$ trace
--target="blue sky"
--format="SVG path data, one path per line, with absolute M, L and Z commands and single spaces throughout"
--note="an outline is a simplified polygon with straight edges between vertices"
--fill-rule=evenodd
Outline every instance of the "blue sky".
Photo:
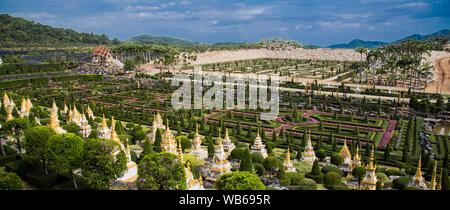
M 293 0 L 280 0 L 276 1 L 258 0 L 247 1 L 225 0 L 158 0 L 76 0 L 0 0 L 0 13 L 6 13 L 57 27 L 71 28 L 78 31 L 106 34 L 111 38 L 127 39 L 140 34 L 148 34 L 172 36 L 205 43 L 214 43 L 220 41 L 258 41 L 267 37 L 279 36 L 297 40 L 305 45 L 312 43 L 323 46 L 339 43 L 346 43 L 354 39 L 385 41 L 389 42 L 397 40 L 416 33 L 425 34 L 450 28 L 450 0 L 421 1 L 413 0 Z

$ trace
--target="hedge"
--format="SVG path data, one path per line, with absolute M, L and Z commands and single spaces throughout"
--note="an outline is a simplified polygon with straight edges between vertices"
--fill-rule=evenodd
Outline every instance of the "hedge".
M 54 72 L 63 71 L 66 69 L 60 64 L 9 64 L 5 65 L 1 65 L 0 68 L 0 75 L 5 75 L 24 74 L 30 73 L 49 72 Z

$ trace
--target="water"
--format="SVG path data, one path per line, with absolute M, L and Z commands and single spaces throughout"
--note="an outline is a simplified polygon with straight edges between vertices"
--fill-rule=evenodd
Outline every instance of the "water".
M 443 123 L 439 123 L 434 127 L 433 131 L 435 134 L 444 135 L 450 136 L 450 122 L 441 122 Z

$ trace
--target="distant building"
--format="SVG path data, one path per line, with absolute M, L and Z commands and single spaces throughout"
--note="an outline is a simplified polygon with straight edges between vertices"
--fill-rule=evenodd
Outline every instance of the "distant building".
M 108 63 L 113 61 L 113 58 L 109 50 L 109 49 L 104 46 L 97 46 L 94 50 L 93 54 L 92 55 L 92 62 L 98 63 L 102 62 L 106 62 Z

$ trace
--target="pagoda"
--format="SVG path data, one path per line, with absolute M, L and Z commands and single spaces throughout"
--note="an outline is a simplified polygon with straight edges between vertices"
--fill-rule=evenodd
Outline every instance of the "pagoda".
M 26 101 L 23 97 L 22 99 L 21 105 L 21 109 L 19 113 L 20 118 L 23 118 L 25 116 L 29 116 L 30 112 L 30 110 L 32 107 L 32 106 L 31 102 L 29 98 L 28 97 Z
M 255 139 L 254 143 L 251 148 L 251 153 L 259 153 L 264 157 L 262 158 L 266 158 L 268 155 L 266 150 L 259 133 L 259 129 L 257 132 L 257 137 Z
M 432 175 L 430 184 L 431 186 L 430 185 L 430 190 L 436 190 L 436 184 L 437 186 L 436 179 L 437 163 L 436 159 L 434 162 L 434 167 Z
M 7 110 L 7 114 L 6 121 L 13 120 L 14 119 L 14 115 L 13 117 L 12 112 L 13 108 L 11 107 L 9 107 L 5 110 Z
M 165 129 L 165 126 L 163 125 L 163 121 L 159 113 L 159 111 L 156 116 L 156 118 L 154 114 L 154 119 L 152 127 L 153 131 L 152 129 L 152 134 L 150 139 L 152 143 L 155 141 L 156 133 L 157 129 Z M 178 135 L 180 135 L 179 133 Z
M 69 110 L 68 121 L 68 123 L 74 123 L 78 125 L 79 126 L 81 126 L 81 115 L 79 111 L 77 109 L 74 103 L 73 108 L 73 110 Z
M 126 167 L 127 165 L 127 170 L 125 171 L 123 176 L 117 180 L 124 182 L 134 182 L 138 177 L 138 168 L 136 163 L 131 160 L 131 155 L 130 148 L 128 143 L 128 139 L 127 138 L 126 154 L 127 162 Z M 124 147 L 122 143 L 120 141 L 121 148 L 123 148 Z M 116 155 L 118 153 L 117 151 Z
M 182 149 L 180 137 L 178 139 L 178 153 L 179 161 L 184 164 L 185 162 L 183 158 L 183 154 Z
M 80 121 L 80 126 L 79 124 L 80 129 L 80 133 L 81 133 L 84 139 L 87 139 L 90 134 L 92 130 L 91 131 L 91 127 L 88 122 L 84 113 L 83 113 L 80 118 L 81 118 Z
M 220 136 L 220 131 L 219 129 L 219 134 L 218 141 L 219 139 L 219 144 L 215 149 L 215 153 L 213 157 L 213 161 L 210 167 L 211 172 L 212 172 L 210 176 L 206 178 L 207 180 L 214 181 L 214 182 L 223 174 L 225 174 L 231 172 L 231 168 L 232 168 L 231 164 L 227 161 L 227 156 L 224 151 L 222 143 L 222 140 Z
M 104 114 L 103 115 L 102 122 L 102 126 L 100 130 L 98 130 L 98 137 L 100 138 L 109 139 L 111 134 L 111 131 L 107 126 L 106 120 Z
M 369 164 L 366 167 L 366 174 L 361 183 L 361 188 L 364 190 L 376 190 L 376 185 L 377 181 L 378 181 L 375 173 L 376 167 L 373 163 L 374 157 L 374 147 L 372 144 L 372 148 L 370 160 Z
M 198 126 L 196 123 L 196 132 L 195 136 L 193 140 L 193 148 L 191 152 L 188 154 L 194 155 L 196 158 L 200 159 L 204 159 L 208 157 L 208 152 L 205 150 L 201 148 L 201 142 L 202 144 L 201 138 L 198 132 Z
M 123 148 L 123 145 L 118 136 L 118 135 L 115 130 L 115 123 L 114 116 L 112 116 L 111 123 L 111 128 L 110 137 L 109 139 L 118 143 L 122 145 Z
M 230 152 L 236 147 L 229 137 L 228 133 L 228 129 L 226 127 L 225 138 L 223 139 L 223 143 L 224 151 L 226 152 Z
M 412 178 L 409 184 L 407 185 L 412 186 L 418 187 L 424 190 L 428 190 L 426 189 L 428 188 L 425 182 L 425 180 L 422 176 L 421 167 L 421 155 L 419 158 L 418 166 L 415 174 Z
M 3 107 L 4 105 L 5 109 L 10 107 L 14 107 L 15 105 L 14 101 L 8 97 L 9 96 L 5 93 L 7 92 L 4 92 L 3 103 Z
M 351 167 L 352 165 L 352 157 L 350 152 L 347 146 L 346 139 L 344 141 L 344 145 L 339 153 L 340 153 L 340 155 L 343 159 L 344 163 L 343 164 L 348 166 Z
M 49 127 L 51 127 L 57 134 L 61 134 L 66 133 L 66 130 L 62 129 L 59 124 L 58 113 L 58 107 L 57 109 L 54 99 L 53 102 L 52 108 L 50 114 L 50 122 Z
M 356 153 L 354 157 L 353 156 L 352 165 L 353 168 L 357 166 L 361 166 L 361 159 L 359 155 L 359 147 L 356 148 Z
M 290 159 L 290 155 L 289 148 L 287 150 L 286 158 L 283 164 L 285 168 L 285 171 L 288 172 L 296 172 L 296 170 L 293 165 L 293 164 Z
M 302 152 L 302 156 L 301 160 L 307 162 L 313 163 L 314 162 L 316 158 L 315 154 L 314 149 L 311 143 L 311 137 L 310 132 L 308 136 L 308 141 L 303 153 Z M 307 133 L 303 134 L 306 135 L 306 134 Z
M 163 140 L 161 143 L 161 151 L 164 152 L 169 152 L 173 154 L 177 155 L 177 146 L 172 132 L 169 127 L 168 123 L 168 119 L 167 122 L 167 129 L 166 129 L 164 134 L 163 135 Z
M 91 117 L 89 118 L 94 119 L 94 114 L 89 105 L 88 105 L 87 109 L 87 113 L 88 117 Z
M 67 114 L 68 110 L 68 108 L 65 101 L 64 102 L 64 106 L 62 114 L 63 112 L 63 114 Z
M 204 190 L 201 174 L 200 175 L 198 179 L 195 179 L 192 172 L 190 168 L 190 163 L 189 160 L 186 164 L 186 169 L 185 167 L 186 174 L 186 178 L 187 190 Z

